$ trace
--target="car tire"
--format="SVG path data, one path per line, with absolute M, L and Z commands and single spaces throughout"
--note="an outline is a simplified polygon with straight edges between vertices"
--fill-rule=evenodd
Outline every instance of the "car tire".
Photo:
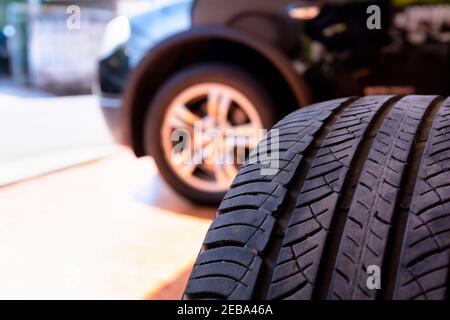
M 184 299 L 369 299 L 448 299 L 450 295 L 449 283 L 450 254 L 450 99 L 434 96 L 368 96 L 360 98 L 346 98 L 320 103 L 294 112 L 279 122 L 268 135 L 280 135 L 280 170 L 272 176 L 263 176 L 259 170 L 264 164 L 244 164 L 218 210 L 218 215 L 209 229 L 185 291 Z
M 164 152 L 162 143 L 163 139 L 161 135 L 162 125 L 167 114 L 168 108 L 173 102 L 174 97 L 194 86 L 210 83 L 222 85 L 235 90 L 249 101 L 254 108 L 262 128 L 270 128 L 275 122 L 277 118 L 274 106 L 270 97 L 262 84 L 243 69 L 222 63 L 203 63 L 183 69 L 167 80 L 159 90 L 152 102 L 147 112 L 144 127 L 144 142 L 147 153 L 153 157 L 162 177 L 179 194 L 196 203 L 208 205 L 218 205 L 223 198 L 231 182 L 222 190 L 218 190 L 193 186 L 183 180 L 171 165 L 170 160 Z

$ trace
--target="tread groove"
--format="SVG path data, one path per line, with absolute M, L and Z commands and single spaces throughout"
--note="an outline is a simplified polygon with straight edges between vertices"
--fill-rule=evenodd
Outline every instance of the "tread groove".
M 385 253 L 385 260 L 381 270 L 385 270 L 385 275 L 382 280 L 382 290 L 377 296 L 378 299 L 392 299 L 394 295 L 394 289 L 398 276 L 401 251 L 404 236 L 405 236 L 407 221 L 412 202 L 412 198 L 420 168 L 423 155 L 425 151 L 426 144 L 430 136 L 434 119 L 442 103 L 442 99 L 437 97 L 428 108 L 418 129 L 418 135 L 415 139 L 406 165 L 405 174 L 402 179 L 400 186 L 400 192 L 395 209 L 397 213 L 393 218 L 392 226 L 388 239 L 390 245 Z M 419 159 L 419 161 L 411 161 L 414 159 Z
M 357 98 L 350 98 L 343 102 L 332 114 L 329 118 L 325 120 L 317 135 L 315 140 L 304 153 L 302 160 L 295 173 L 294 172 L 295 182 L 287 196 L 287 200 L 284 206 L 286 213 L 282 217 L 278 219 L 278 230 L 284 233 L 287 228 L 290 218 L 293 212 L 298 194 L 300 193 L 314 158 L 318 151 L 318 147 L 326 137 L 330 131 L 332 127 L 338 120 L 340 116 Z M 273 241 L 273 246 L 271 251 L 266 255 L 270 257 L 266 259 L 258 278 L 257 286 L 255 289 L 253 297 L 255 299 L 267 299 L 269 287 L 273 276 L 274 268 L 279 253 L 282 246 L 283 234 L 279 234 Z
M 313 298 L 322 300 L 330 297 L 330 289 L 333 272 L 336 264 L 336 257 L 344 231 L 345 223 L 347 219 L 350 205 L 353 199 L 353 191 L 360 178 L 365 160 L 368 159 L 368 155 L 375 140 L 376 134 L 391 110 L 399 99 L 399 97 L 392 97 L 387 99 L 375 114 L 363 135 L 364 143 L 359 145 L 351 162 L 349 172 L 345 178 L 342 190 L 344 191 L 339 195 L 338 202 L 338 207 L 332 218 L 330 232 L 325 241 L 324 253 L 319 264 L 317 284 L 313 293 Z

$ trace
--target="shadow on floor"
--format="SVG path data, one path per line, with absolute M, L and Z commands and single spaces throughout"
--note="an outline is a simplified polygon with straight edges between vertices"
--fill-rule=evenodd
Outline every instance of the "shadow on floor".
M 150 182 L 135 193 L 135 199 L 140 202 L 153 207 L 157 207 L 162 209 L 192 216 L 204 219 L 213 219 L 215 216 L 217 208 L 215 207 L 201 206 L 193 203 L 188 200 L 183 198 L 170 188 L 162 179 L 159 175 L 155 175 Z
M 174 279 L 156 291 L 156 292 L 152 293 L 145 297 L 146 300 L 177 300 L 181 299 L 191 272 L 192 268 L 190 267 L 181 273 L 177 275 Z

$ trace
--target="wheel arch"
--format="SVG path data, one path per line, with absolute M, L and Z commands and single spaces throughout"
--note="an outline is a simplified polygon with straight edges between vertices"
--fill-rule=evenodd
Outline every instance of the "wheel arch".
M 176 35 L 165 40 L 149 51 L 139 64 L 131 76 L 124 93 L 123 118 L 124 137 L 127 144 L 131 146 L 137 156 L 146 156 L 142 136 L 145 114 L 155 93 L 162 84 L 174 73 L 190 65 L 203 62 L 227 62 L 232 63 L 252 72 L 263 73 L 267 89 L 277 93 L 280 105 L 286 105 L 283 115 L 295 110 L 299 106 L 304 106 L 311 103 L 311 95 L 308 87 L 302 78 L 296 73 L 287 57 L 276 49 L 268 45 L 243 34 L 226 28 L 212 27 L 199 27 Z

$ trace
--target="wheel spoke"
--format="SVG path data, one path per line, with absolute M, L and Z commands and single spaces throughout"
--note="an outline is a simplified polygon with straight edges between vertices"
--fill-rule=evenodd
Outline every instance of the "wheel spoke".
M 230 180 L 229 179 L 224 165 L 216 163 L 215 166 L 214 175 L 215 173 L 215 178 L 218 184 L 226 188 L 230 185 L 229 184 Z
M 216 163 L 215 165 L 214 172 L 216 181 L 222 186 L 227 188 L 229 187 L 231 182 L 234 178 L 237 175 L 238 171 L 236 167 L 233 163 L 229 163 L 221 164 Z
M 185 163 L 179 167 L 180 171 L 179 172 L 182 176 L 187 177 L 188 177 L 192 176 L 194 172 L 197 167 L 198 166 L 194 163 Z
M 192 128 L 196 122 L 201 120 L 200 117 L 196 115 L 192 112 L 184 105 L 178 105 L 175 109 L 174 115 L 171 119 L 171 123 L 172 127 L 177 128 Z
M 253 149 L 257 144 L 262 137 L 260 137 L 260 131 L 251 124 L 245 124 L 243 125 L 237 126 L 227 129 L 227 139 L 228 137 L 227 144 L 228 148 L 232 148 L 236 147 Z
M 225 164 L 225 168 L 224 169 L 228 177 L 229 181 L 228 183 L 237 175 L 238 171 L 235 165 L 231 163 L 227 164 Z
M 184 151 L 174 154 L 172 154 L 172 161 L 177 167 L 181 167 L 189 164 L 194 163 L 193 158 L 190 151 Z
M 208 95 L 207 106 L 207 110 L 208 116 L 220 126 L 226 127 L 228 122 L 228 114 L 232 101 L 230 97 L 225 93 L 221 93 L 216 90 L 211 90 Z
M 215 146 L 213 142 L 210 142 L 203 146 L 202 150 L 199 150 L 200 153 L 201 151 L 201 157 L 203 162 L 207 163 L 207 159 L 209 159 L 215 155 L 216 150 Z
M 212 90 L 208 93 L 207 104 L 207 113 L 210 118 L 214 120 L 217 118 L 219 105 L 219 101 L 220 97 L 217 91 L 216 90 Z
M 175 154 L 172 154 L 172 157 L 171 162 L 176 166 L 177 170 L 178 173 L 183 176 L 186 177 L 192 176 L 192 175 L 196 168 L 198 164 L 194 161 L 196 159 L 191 154 L 190 150 L 186 150 Z
M 191 163 L 201 164 L 201 161 L 210 156 L 214 151 L 214 143 L 207 140 L 203 140 L 198 144 L 195 143 L 190 146 L 194 149 L 189 151 L 185 151 L 173 155 L 175 164 L 180 165 Z
M 228 125 L 228 115 L 230 108 L 232 100 L 231 99 L 228 95 L 222 95 L 220 99 L 219 105 L 218 122 L 219 126 L 226 128 Z
M 208 144 L 206 145 L 202 145 L 198 150 L 194 148 L 194 153 L 192 156 L 191 152 L 186 151 L 173 155 L 173 161 L 175 165 L 176 165 L 178 169 L 180 174 L 186 177 L 192 176 L 194 172 L 198 165 L 202 164 L 205 158 L 209 157 L 214 150 L 213 144 Z

